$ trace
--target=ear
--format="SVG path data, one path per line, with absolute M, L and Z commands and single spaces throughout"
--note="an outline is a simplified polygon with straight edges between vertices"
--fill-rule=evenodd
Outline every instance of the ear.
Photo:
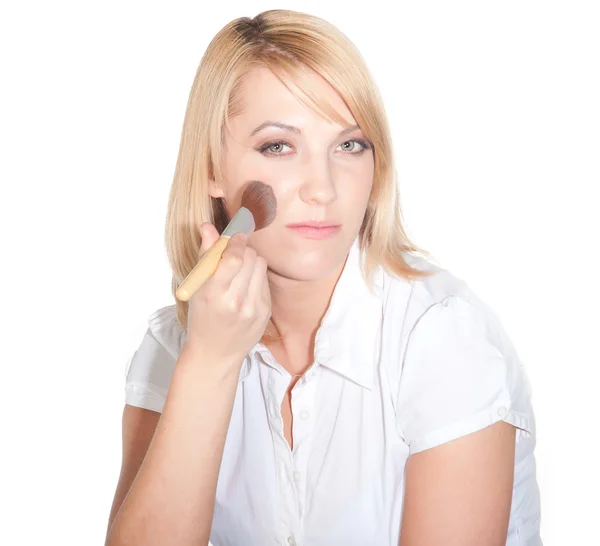
M 222 188 L 221 187 L 214 179 L 209 179 L 209 195 L 214 198 L 219 198 L 224 197 L 224 193 Z

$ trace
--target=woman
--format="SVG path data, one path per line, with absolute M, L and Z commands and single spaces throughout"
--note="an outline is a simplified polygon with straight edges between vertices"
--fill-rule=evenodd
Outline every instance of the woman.
M 127 368 L 122 470 L 109 520 L 107 545 L 153 544 L 274 545 L 539 545 L 540 512 L 534 460 L 535 428 L 528 381 L 514 348 L 494 312 L 460 279 L 420 255 L 405 235 L 397 201 L 390 135 L 381 100 L 362 58 L 348 39 L 333 26 L 316 17 L 286 10 L 274 10 L 228 23 L 211 42 L 199 66 L 189 98 L 167 217 L 166 243 L 173 274 L 173 293 L 236 212 L 247 181 L 260 180 L 273 187 L 278 204 L 275 222 L 248 237 L 233 236 L 213 277 L 186 303 L 179 301 L 150 315 L 147 332 Z

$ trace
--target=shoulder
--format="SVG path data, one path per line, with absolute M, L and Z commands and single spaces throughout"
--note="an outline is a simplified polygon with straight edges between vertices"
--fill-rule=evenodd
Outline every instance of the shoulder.
M 172 356 L 176 359 L 178 356 L 187 336 L 186 330 L 182 327 L 178 320 L 176 306 L 175 304 L 160 308 L 152 313 L 148 319 L 148 327 L 151 333 L 158 343 Z
M 147 328 L 137 348 L 127 363 L 125 377 L 126 403 L 132 406 L 140 407 L 161 412 L 163 407 L 176 362 L 186 337 L 185 329 L 179 324 L 175 304 L 157 309 L 148 317 Z
M 468 282 L 448 269 L 423 257 L 412 254 L 404 254 L 408 264 L 418 269 L 430 271 L 431 275 L 413 281 L 409 281 L 390 275 L 385 275 L 388 286 L 386 292 L 386 314 L 399 326 L 406 343 L 418 324 L 418 330 L 434 339 L 439 335 L 446 335 L 451 327 L 455 335 L 483 337 L 494 343 L 502 353 L 510 353 L 516 351 L 499 316 L 490 304 L 476 292 Z
M 394 330 L 396 336 L 400 335 L 404 343 L 417 323 L 426 312 L 434 313 L 436 308 L 447 307 L 452 298 L 459 301 L 486 308 L 486 304 L 481 300 L 464 279 L 431 260 L 415 254 L 404 253 L 403 257 L 409 265 L 422 271 L 428 271 L 430 275 L 414 280 L 409 280 L 399 277 L 387 272 L 383 273 L 384 283 L 384 318 Z
M 388 276 L 385 302 L 386 334 L 389 372 L 395 397 L 399 428 L 414 452 L 433 446 L 502 419 L 522 429 L 522 437 L 534 436 L 534 420 L 530 400 L 530 384 L 518 354 L 498 315 L 465 281 L 448 270 L 423 258 L 412 256 L 412 265 L 432 271 L 432 275 L 413 281 Z

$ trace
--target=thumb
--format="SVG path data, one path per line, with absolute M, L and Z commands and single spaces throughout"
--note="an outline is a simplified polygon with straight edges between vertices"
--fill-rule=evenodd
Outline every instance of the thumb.
M 220 236 L 216 228 L 212 223 L 208 222 L 203 222 L 200 227 L 201 239 L 201 247 L 200 251 L 201 255 L 205 253 L 219 238 Z

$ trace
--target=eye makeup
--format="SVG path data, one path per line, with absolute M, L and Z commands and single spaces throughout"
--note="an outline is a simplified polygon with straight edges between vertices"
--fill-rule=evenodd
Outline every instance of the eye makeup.
M 265 143 L 257 148 L 255 149 L 260 153 L 267 156 L 286 156 L 290 154 L 284 154 L 277 152 L 270 152 L 269 148 L 276 145 L 285 145 L 289 147 L 293 147 L 290 143 L 284 140 L 273 140 Z M 344 151 L 341 153 L 348 155 L 362 155 L 366 151 L 372 149 L 372 144 L 364 139 L 357 138 L 343 141 L 341 145 L 352 142 L 357 143 L 362 147 L 358 152 L 352 151 L 348 152 Z

